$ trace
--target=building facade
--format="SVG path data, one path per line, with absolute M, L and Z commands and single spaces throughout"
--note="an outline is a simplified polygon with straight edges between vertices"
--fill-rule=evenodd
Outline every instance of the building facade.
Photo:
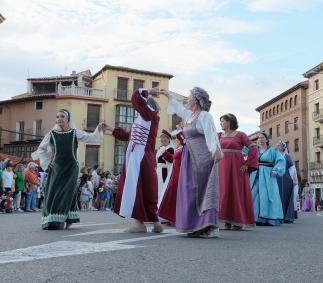
M 308 118 L 309 148 L 310 155 L 309 156 L 310 178 L 310 186 L 312 190 L 312 194 L 313 198 L 318 197 L 319 199 L 323 197 L 323 128 L 323 62 L 318 65 L 304 73 L 303 76 L 308 79 Z
M 13 155 L 29 157 L 31 153 L 37 148 L 43 136 L 53 128 L 55 121 L 56 111 L 62 108 L 69 109 L 76 128 L 92 132 L 100 121 L 105 121 L 110 125 L 128 128 L 133 122 L 137 114 L 132 107 L 130 99 L 133 90 L 142 87 L 147 88 L 156 87 L 168 89 L 169 81 L 173 76 L 169 74 L 106 65 L 92 77 L 90 70 L 79 73 L 74 72 L 69 76 L 64 76 L 28 79 L 28 93 L 14 97 L 10 100 L 0 102 L 0 139 L 0 146 L 3 152 Z M 117 141 L 110 135 L 104 135 L 103 142 L 96 144 L 79 144 L 78 157 L 80 166 L 92 166 L 96 164 L 105 169 L 118 173 L 124 161 L 125 143 Z M 163 129 L 171 130 L 175 125 L 177 119 L 167 114 L 167 100 L 162 97 L 157 99 L 161 107 L 159 132 Z
M 260 114 L 260 130 L 266 132 L 270 138 L 270 144 L 274 146 L 281 140 L 285 141 L 288 147 L 289 152 L 295 164 L 295 166 L 303 182 L 306 182 L 308 175 L 308 168 L 307 157 L 308 153 L 307 128 L 308 123 L 307 110 L 307 96 L 308 82 L 304 81 L 294 86 L 258 107 L 256 109 Z

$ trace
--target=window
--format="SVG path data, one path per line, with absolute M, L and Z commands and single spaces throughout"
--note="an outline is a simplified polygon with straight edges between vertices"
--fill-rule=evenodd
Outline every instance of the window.
M 32 133 L 33 137 L 31 138 L 36 139 L 40 139 L 42 134 L 41 128 L 42 126 L 42 120 L 34 120 L 33 122 Z
M 314 107 L 315 109 L 315 111 L 318 115 L 319 111 L 319 106 L 320 108 L 319 103 L 315 103 Z
M 144 86 L 144 82 L 145 81 L 141 80 L 134 79 L 133 84 L 133 90 L 138 90 L 136 89 L 143 88 Z
M 16 141 L 23 141 L 24 139 L 24 121 L 20 121 L 16 123 Z
M 299 139 L 295 139 L 294 142 L 294 150 L 295 152 L 299 152 Z
M 93 167 L 93 166 L 98 164 L 99 160 L 99 152 L 100 146 L 96 145 L 86 145 L 85 160 L 85 166 L 89 167 Z
M 318 127 L 319 128 L 315 128 L 315 133 L 317 138 L 321 137 L 320 136 L 320 128 Z
M 128 99 L 128 79 L 126 78 L 120 78 L 119 76 L 117 83 L 117 99 L 126 100 Z
M 2 114 L 3 110 L 2 106 L 1 108 L 0 106 L 0 116 Z
M 40 110 L 43 109 L 43 102 L 41 101 L 36 101 L 35 104 L 35 108 L 36 110 Z
M 283 102 L 281 103 L 280 112 L 283 112 Z
M 181 121 L 182 123 L 182 119 L 180 117 L 175 114 L 173 114 L 172 117 L 172 130 L 176 130 L 176 125 L 178 125 Z
M 266 111 L 266 116 L 265 114 L 267 120 L 268 118 L 268 111 Z
M 155 81 L 152 81 L 152 88 L 160 87 L 159 86 L 159 82 Z
M 288 108 L 288 101 L 286 99 L 285 104 L 285 112 Z
M 296 161 L 294 162 L 297 173 L 298 174 L 299 174 L 299 170 L 300 172 L 299 167 L 299 161 L 298 160 L 294 160 Z
M 295 95 L 294 100 L 294 106 L 298 105 L 297 104 L 297 97 L 298 99 L 297 95 Z
M 87 107 L 87 124 L 86 129 L 90 131 L 94 131 L 97 126 L 100 120 L 100 111 L 101 105 L 96 105 L 88 104 Z
M 280 135 L 280 124 L 279 124 L 277 125 L 276 126 L 276 134 L 278 138 Z
M 264 111 L 262 114 L 262 121 L 264 121 Z
M 116 122 L 115 126 L 120 127 L 128 130 L 133 123 L 138 114 L 133 108 L 133 107 L 126 105 L 117 105 L 116 108 L 116 116 L 115 120 Z M 121 170 L 122 166 L 124 162 L 125 154 L 125 147 L 127 142 L 115 139 L 114 156 L 114 173 L 118 174 Z
M 279 105 L 277 105 L 277 114 L 279 114 Z
M 289 126 L 288 128 L 289 122 L 287 121 L 285 121 L 285 134 L 289 133 Z
M 272 137 L 272 128 L 269 128 L 269 139 L 273 138 Z
M 320 152 L 316 152 L 315 154 L 316 158 L 316 162 L 319 163 L 321 162 L 320 156 Z
M 273 107 L 273 115 L 277 114 L 276 113 L 276 109 L 277 108 Z
M 298 130 L 299 129 L 298 122 L 298 117 L 295 117 L 294 120 L 294 130 Z
M 317 78 L 314 82 L 314 90 L 319 90 L 319 81 Z
M 291 97 L 289 103 L 289 108 L 292 108 L 293 104 L 293 99 Z

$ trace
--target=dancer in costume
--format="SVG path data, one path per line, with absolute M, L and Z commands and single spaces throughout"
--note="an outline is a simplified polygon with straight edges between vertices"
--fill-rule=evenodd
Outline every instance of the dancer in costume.
M 274 147 L 270 147 L 267 134 L 263 132 L 259 134 L 258 141 L 259 145 L 258 150 L 258 170 L 251 173 L 250 177 L 254 207 L 254 212 L 256 225 L 264 225 L 275 226 L 283 224 L 283 213 L 281 200 L 280 198 L 276 175 L 282 176 L 285 172 L 285 160 L 281 153 Z
M 250 185 L 249 174 L 258 168 L 258 154 L 256 144 L 252 143 L 245 133 L 237 131 L 238 123 L 236 116 L 230 113 L 220 116 L 220 123 L 221 127 L 224 132 L 219 133 L 219 139 L 222 151 L 224 152 L 224 158 L 219 162 L 220 196 L 220 204 L 219 219 L 225 222 L 225 229 L 240 230 L 244 227 L 255 226 L 253 202 Z
M 157 166 L 158 188 L 158 200 L 160 201 L 162 194 L 164 185 L 167 177 L 171 172 L 171 170 L 173 162 L 174 148 L 173 144 L 171 140 L 172 138 L 170 133 L 164 129 L 163 128 L 162 133 L 160 136 L 161 146 L 157 152 L 156 155 Z
M 175 144 L 176 148 L 175 152 L 173 156 L 173 167 L 171 173 L 169 177 L 169 182 L 166 181 L 164 187 L 165 187 L 165 191 L 162 198 L 160 202 L 158 213 L 160 217 L 172 223 L 176 223 L 176 206 L 177 192 L 178 182 L 180 171 L 181 161 L 182 155 L 182 151 L 184 144 L 184 138 L 182 130 L 176 130 L 171 134 L 176 136 Z
M 280 140 L 276 146 L 279 151 L 284 157 L 286 162 L 285 161 L 286 166 L 284 175 L 280 176 L 277 176 L 277 181 L 279 186 L 279 190 L 282 204 L 284 216 L 284 223 L 292 223 L 294 220 L 294 186 L 292 176 L 290 173 L 294 171 L 293 170 L 294 164 L 288 152 L 286 143 L 284 141 Z
M 194 87 L 191 92 L 185 108 L 182 102 L 176 100 L 172 93 L 165 90 L 160 91 L 169 99 L 168 110 L 168 114 L 176 114 L 182 118 L 186 124 L 183 130 L 186 143 L 182 151 L 182 155 L 177 196 L 176 213 L 176 227 L 178 231 L 188 233 L 188 236 L 199 237 L 218 237 L 218 186 L 218 168 L 217 161 L 224 155 L 221 151 L 216 129 L 213 119 L 209 112 L 211 104 L 208 93 L 203 89 L 198 87 Z
M 148 90 L 140 89 L 134 92 L 131 99 L 133 107 L 139 114 L 131 128 L 130 133 L 121 128 L 113 128 L 107 124 L 107 130 L 111 131 L 114 137 L 120 140 L 128 142 L 124 166 L 123 165 L 116 195 L 114 210 L 117 214 L 123 217 L 129 217 L 134 219 L 134 226 L 130 227 L 126 232 L 135 233 L 141 233 L 148 232 L 144 222 L 154 222 L 153 232 L 160 233 L 163 229 L 158 220 L 157 213 L 158 190 L 157 181 L 155 151 L 156 140 L 159 122 L 160 119 L 158 113 L 160 109 L 157 103 L 151 96 L 158 96 L 158 89 L 152 89 Z
M 42 213 L 42 228 L 47 230 L 60 229 L 64 228 L 64 223 L 68 229 L 72 224 L 80 221 L 77 202 L 77 181 L 79 169 L 76 154 L 79 140 L 86 143 L 95 143 L 100 141 L 102 134 L 102 127 L 104 127 L 104 123 L 100 123 L 94 132 L 90 134 L 84 131 L 75 129 L 74 125 L 71 119 L 71 114 L 67 109 L 62 109 L 57 112 L 56 119 L 56 125 L 44 138 L 40 144 L 38 150 L 31 155 L 34 160 L 40 160 L 40 165 L 43 170 L 49 169 L 44 195 L 44 205 Z
M 307 182 L 305 186 L 303 189 L 303 195 L 301 208 L 303 212 L 311 212 L 313 210 L 312 207 L 312 201 L 310 191 L 309 185 Z

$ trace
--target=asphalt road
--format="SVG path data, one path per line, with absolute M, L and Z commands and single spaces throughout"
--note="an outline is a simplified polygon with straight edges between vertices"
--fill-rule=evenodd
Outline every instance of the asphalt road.
M 141 234 L 127 234 L 122 231 L 128 227 L 130 222 L 120 218 L 109 212 L 83 212 L 81 216 L 81 223 L 68 230 L 52 231 L 41 231 L 40 226 L 40 213 L 0 214 L 0 282 L 158 282 L 307 282 L 323 282 L 323 212 L 302 214 L 295 224 L 286 224 L 279 227 L 258 227 L 242 231 L 221 231 L 221 239 L 203 239 L 189 238 L 184 235 L 176 233 L 174 229 L 168 229 L 161 235 L 151 233 Z

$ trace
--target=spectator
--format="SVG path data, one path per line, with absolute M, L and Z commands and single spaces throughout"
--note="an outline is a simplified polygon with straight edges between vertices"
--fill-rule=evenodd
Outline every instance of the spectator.
M 93 165 L 93 169 L 91 175 L 95 177 L 95 184 L 94 188 L 97 189 L 99 186 L 100 177 L 98 171 L 99 171 L 98 166 L 99 165 L 95 165 L 94 167 Z
M 14 178 L 15 182 L 15 190 L 14 207 L 17 212 L 22 212 L 24 211 L 20 208 L 21 204 L 21 197 L 24 190 L 24 181 L 23 172 L 24 168 L 23 164 L 19 163 L 15 168 Z
M 30 162 L 27 167 L 27 171 L 25 171 L 25 182 L 27 190 L 26 209 L 27 212 L 35 211 L 39 211 L 36 207 L 36 199 L 37 187 L 39 184 L 38 176 L 36 172 L 36 167 L 35 163 L 31 162 Z

